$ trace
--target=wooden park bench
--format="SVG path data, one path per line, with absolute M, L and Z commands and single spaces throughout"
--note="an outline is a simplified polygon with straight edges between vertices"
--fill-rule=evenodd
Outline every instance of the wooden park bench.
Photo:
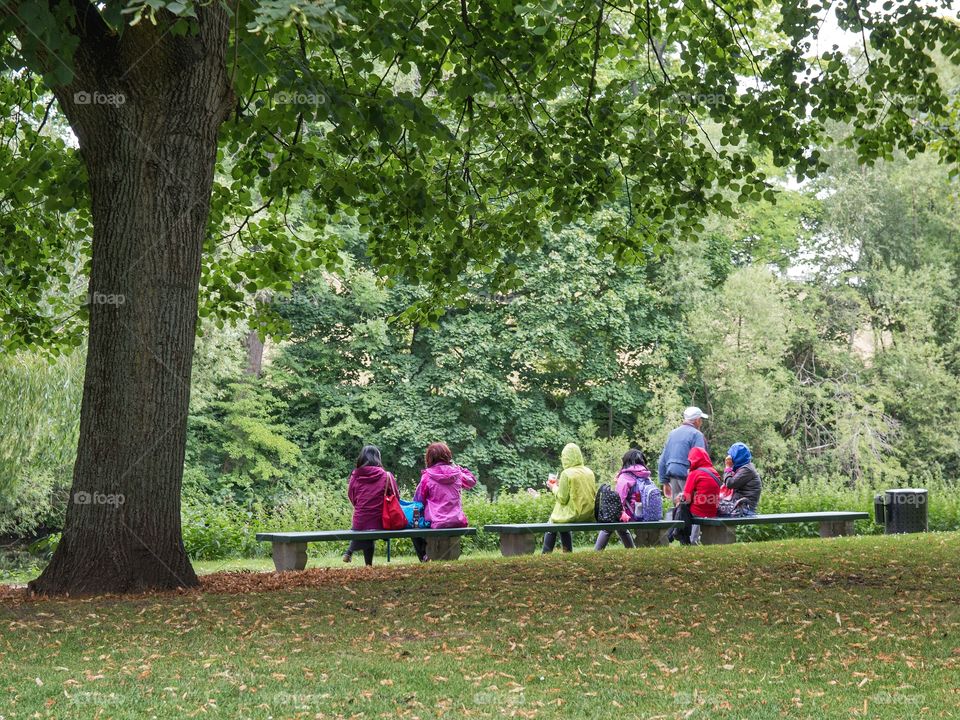
M 683 527 L 683 522 L 670 520 L 659 521 L 604 523 L 573 523 L 493 524 L 484 526 L 483 531 L 500 534 L 501 551 L 503 556 L 513 556 L 533 553 L 536 545 L 535 535 L 547 532 L 577 532 L 586 531 L 590 532 L 628 530 L 634 531 L 637 546 L 650 546 L 664 543 L 666 534 L 669 529 Z
M 694 518 L 693 522 L 701 527 L 700 543 L 705 544 L 724 544 L 736 542 L 736 527 L 746 525 L 810 523 L 819 523 L 821 537 L 834 537 L 854 534 L 854 521 L 870 519 L 870 515 L 865 512 L 835 511 L 758 515 L 750 517 L 734 517 Z
M 331 531 L 257 533 L 256 541 L 272 543 L 272 556 L 277 571 L 305 569 L 307 560 L 307 542 L 317 542 L 364 540 L 387 540 L 388 562 L 390 558 L 390 540 L 400 538 L 424 538 L 427 542 L 427 555 L 432 560 L 454 560 L 460 557 L 460 537 L 476 535 L 476 528 L 463 528 L 386 530 L 368 531 L 339 530 Z

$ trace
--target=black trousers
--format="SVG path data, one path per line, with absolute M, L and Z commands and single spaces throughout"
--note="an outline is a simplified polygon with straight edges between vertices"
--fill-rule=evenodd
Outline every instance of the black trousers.
M 675 530 L 675 537 L 681 544 L 688 545 L 691 543 L 691 535 L 693 524 L 693 517 L 689 503 L 682 503 L 675 508 L 674 519 L 684 522 L 684 526 Z
M 423 562 L 427 555 L 426 546 L 427 548 L 427 542 L 425 538 L 414 537 L 412 540 L 413 546 L 419 560 Z
M 544 542 L 542 552 L 546 554 L 550 553 L 554 550 L 558 534 L 560 539 L 563 550 L 567 552 L 572 552 L 572 533 L 560 531 L 558 532 L 546 532 L 544 535 Z
M 374 540 L 352 540 L 348 547 L 347 552 L 351 554 L 362 549 L 364 558 L 365 565 L 370 566 L 373 564 L 374 548 Z

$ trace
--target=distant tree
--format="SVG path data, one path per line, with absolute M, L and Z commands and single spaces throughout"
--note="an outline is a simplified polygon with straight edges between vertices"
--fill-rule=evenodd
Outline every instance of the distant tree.
M 707 393 L 703 403 L 711 416 L 711 439 L 717 443 L 715 455 L 721 458 L 733 442 L 746 442 L 770 471 L 783 471 L 787 458 L 787 445 L 780 433 L 780 425 L 794 403 L 797 390 L 785 361 L 789 346 L 795 307 L 782 283 L 767 270 L 757 266 L 748 266 L 733 273 L 721 288 L 690 315 L 698 321 L 697 337 L 702 343 L 698 361 Z
M 547 237 L 542 254 L 516 259 L 524 284 L 509 293 L 496 292 L 486 276 L 474 274 L 468 294 L 435 325 L 404 325 L 391 321 L 423 292 L 399 281 L 390 290 L 379 285 L 372 271 L 357 259 L 346 262 L 343 275 L 316 277 L 287 297 L 275 297 L 275 306 L 291 328 L 289 340 L 278 348 L 264 378 L 285 401 L 284 421 L 321 479 L 341 482 L 350 470 L 348 460 L 364 442 L 377 442 L 394 469 L 407 479 L 417 476 L 426 444 L 440 439 L 450 443 L 462 461 L 479 470 L 488 490 L 527 487 L 556 465 L 559 449 L 588 426 L 603 436 L 633 436 L 655 380 L 685 364 L 689 345 L 680 326 L 681 307 L 658 292 L 644 265 L 616 268 L 597 255 L 597 240 L 589 228 L 577 227 Z

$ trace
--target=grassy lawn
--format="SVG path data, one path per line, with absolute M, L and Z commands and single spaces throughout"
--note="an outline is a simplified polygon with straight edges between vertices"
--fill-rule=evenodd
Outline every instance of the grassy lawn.
M 194 561 L 193 566 L 198 575 L 203 575 L 224 572 L 273 572 L 274 564 L 270 557 L 262 558 L 239 558 L 216 560 Z M 344 565 L 340 554 L 328 552 L 309 557 L 308 564 L 310 568 L 323 567 L 334 568 L 341 567 L 347 569 L 364 566 L 362 554 L 355 555 L 351 565 Z M 0 577 L 0 587 L 7 585 L 24 585 L 39 575 L 40 569 L 25 570 L 9 571 Z M 416 558 L 413 554 L 393 555 L 390 565 L 400 565 L 419 564 Z M 498 558 L 500 553 L 484 552 L 474 552 L 460 559 L 471 561 Z M 377 542 L 377 554 L 374 561 L 376 565 L 386 564 L 384 543 Z
M 193 562 L 196 573 L 204 575 L 221 572 L 248 571 L 274 571 L 274 565 L 271 558 L 255 558 L 251 559 L 234 559 L 210 561 Z M 344 565 L 340 554 L 325 554 L 317 556 L 310 556 L 307 564 L 308 568 L 322 567 L 351 569 L 364 567 L 362 553 L 357 553 L 350 565 Z M 384 543 L 377 542 L 377 554 L 374 560 L 376 566 L 385 565 L 389 567 L 396 565 L 420 565 L 415 555 L 394 555 L 388 565 L 383 552 Z M 462 556 L 461 561 L 488 560 L 501 557 L 499 553 L 475 552 L 469 555 Z
M 676 718 L 702 717 L 739 718 L 960 717 L 960 533 L 892 537 L 865 537 L 775 542 L 693 548 L 671 548 L 504 559 L 488 558 L 445 564 L 314 569 L 284 576 L 284 590 L 250 591 L 280 577 L 252 572 L 205 576 L 205 591 L 144 597 L 46 601 L 0 600 L 0 718 L 377 718 L 381 717 Z

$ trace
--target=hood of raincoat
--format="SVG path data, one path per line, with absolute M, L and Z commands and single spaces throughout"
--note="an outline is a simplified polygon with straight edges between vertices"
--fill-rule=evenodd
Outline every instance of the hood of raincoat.
M 437 464 L 423 470 L 423 474 L 431 480 L 440 484 L 447 485 L 453 484 L 462 474 L 462 470 L 458 465 L 450 464 Z
M 688 457 L 691 472 L 698 469 L 708 469 L 713 470 L 713 465 L 709 455 L 703 448 L 695 447 L 689 451 Z
M 570 468 L 584 465 L 583 456 L 579 447 L 573 443 L 569 443 L 562 449 L 561 458 L 562 466 L 565 470 Z
M 621 475 L 628 474 L 638 478 L 647 479 L 651 478 L 651 471 L 643 465 L 633 465 L 621 469 L 618 474 L 618 478 Z
M 733 444 L 729 449 L 728 454 L 731 458 L 733 462 L 733 468 L 738 469 L 752 461 L 752 455 L 747 446 L 743 443 L 738 442 Z
M 379 466 L 362 466 L 354 470 L 352 475 L 355 481 L 359 483 L 372 483 L 381 482 L 384 476 L 388 474 L 384 468 Z

